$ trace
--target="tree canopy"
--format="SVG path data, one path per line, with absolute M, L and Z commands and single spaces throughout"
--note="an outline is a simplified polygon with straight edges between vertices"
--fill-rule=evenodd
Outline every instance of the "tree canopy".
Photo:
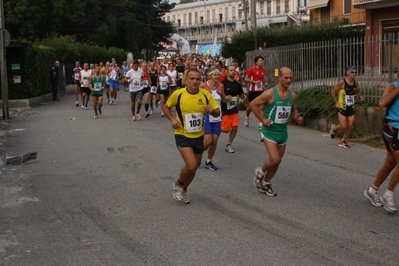
M 161 17 L 176 5 L 165 0 L 83 0 L 59 0 L 55 1 L 45 0 L 4 0 L 5 20 L 5 26 L 10 32 L 12 39 L 33 41 L 55 36 L 76 36 L 76 40 L 93 43 L 107 47 L 118 47 L 130 51 L 137 51 L 142 48 L 153 49 L 153 43 L 166 42 L 167 38 L 173 31 L 172 23 L 163 21 Z

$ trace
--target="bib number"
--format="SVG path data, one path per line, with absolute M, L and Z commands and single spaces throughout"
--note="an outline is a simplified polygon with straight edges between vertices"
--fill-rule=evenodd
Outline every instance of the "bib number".
M 160 89 L 162 90 L 166 90 L 168 86 L 166 82 L 162 81 L 164 82 L 161 82 Z
M 230 101 L 226 103 L 227 107 L 227 110 L 230 110 L 236 107 L 237 105 L 237 97 L 235 96 L 233 97 L 232 97 L 231 101 Z
M 152 94 L 156 94 L 157 90 L 158 89 L 154 86 L 153 85 L 150 89 L 150 93 Z
M 255 86 L 255 91 L 263 91 L 263 83 L 256 83 Z
M 354 100 L 355 96 L 356 95 L 346 95 L 345 97 L 345 101 L 347 106 L 351 106 L 354 105 L 355 99 Z
M 139 88 L 140 86 L 140 81 L 136 79 L 134 79 L 132 83 L 134 88 Z
M 116 81 L 117 77 L 117 72 L 114 70 L 112 70 L 110 74 L 110 79 L 114 81 Z
M 102 84 L 100 83 L 94 83 L 94 91 L 101 91 L 102 89 Z
M 75 75 L 74 74 L 75 80 L 79 80 L 79 73 L 77 73 Z
M 198 132 L 202 130 L 203 117 L 202 113 L 195 113 L 193 114 L 186 114 L 185 116 L 186 128 L 187 132 L 191 133 L 194 132 Z
M 149 84 L 148 81 L 149 80 L 145 80 L 143 81 L 143 85 L 146 89 L 147 88 Z
M 83 82 L 82 86 L 84 87 L 88 87 L 88 77 L 83 77 Z
M 279 124 L 287 123 L 291 112 L 291 106 L 277 106 L 275 118 L 274 123 Z

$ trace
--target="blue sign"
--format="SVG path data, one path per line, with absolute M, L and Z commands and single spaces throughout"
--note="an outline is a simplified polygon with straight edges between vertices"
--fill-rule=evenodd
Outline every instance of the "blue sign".
M 221 49 L 221 44 L 216 44 L 216 48 L 214 52 L 214 44 L 202 44 L 204 45 L 199 45 L 199 53 L 205 55 L 212 55 L 216 54 L 220 55 Z

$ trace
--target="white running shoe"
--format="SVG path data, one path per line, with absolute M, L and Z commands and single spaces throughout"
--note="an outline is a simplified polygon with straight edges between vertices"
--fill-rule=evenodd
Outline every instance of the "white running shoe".
M 154 110 L 151 110 L 150 113 L 150 115 L 154 114 Z
M 261 131 L 262 127 L 262 123 L 259 123 L 259 131 Z
M 384 209 L 390 212 L 395 212 L 397 211 L 397 207 L 395 206 L 394 199 L 393 197 L 389 197 L 384 194 L 385 195 L 380 196 L 380 199 L 383 205 Z
M 225 151 L 229 153 L 234 153 L 235 152 L 231 147 L 231 145 L 227 144 L 229 145 L 226 145 Z
M 247 127 L 249 126 L 249 117 L 245 117 L 244 125 Z

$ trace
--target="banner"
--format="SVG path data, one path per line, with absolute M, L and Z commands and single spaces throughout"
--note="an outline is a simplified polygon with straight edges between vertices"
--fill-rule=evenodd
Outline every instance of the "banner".
M 199 53 L 205 55 L 211 55 L 215 54 L 220 55 L 221 49 L 221 42 L 220 44 L 216 44 L 216 49 L 214 53 L 214 44 L 205 44 L 199 45 Z

